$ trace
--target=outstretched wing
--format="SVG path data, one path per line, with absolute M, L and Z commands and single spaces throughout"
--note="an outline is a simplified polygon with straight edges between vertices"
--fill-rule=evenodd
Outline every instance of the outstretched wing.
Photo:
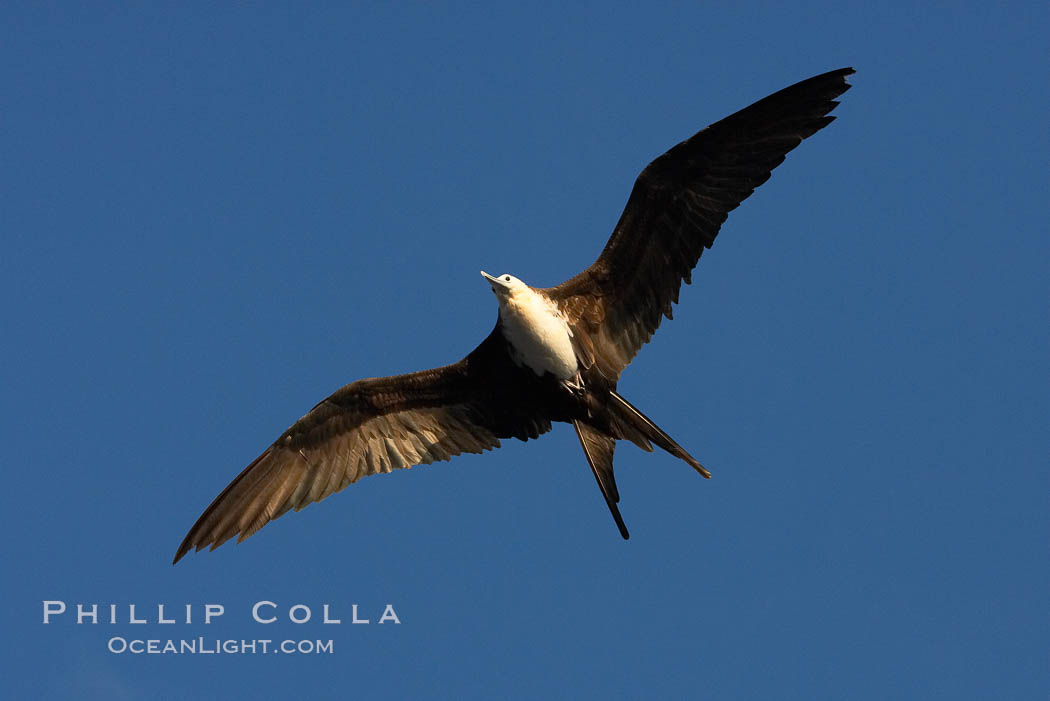
M 835 99 L 849 88 L 845 78 L 855 72 L 852 68 L 842 68 L 801 82 L 773 94 L 693 135 L 650 163 L 638 177 L 621 218 L 600 257 L 583 272 L 560 285 L 543 291 L 556 301 L 573 324 L 577 353 L 586 366 L 596 365 L 605 377 L 615 380 L 659 326 L 662 315 L 672 319 L 672 303 L 677 302 L 681 281 L 690 282 L 691 272 L 705 248 L 710 248 L 728 214 L 765 182 L 791 149 L 835 119 L 827 114 L 838 104 Z
M 217 547 L 237 535 L 240 542 L 292 508 L 297 511 L 338 491 L 365 476 L 450 458 L 461 453 L 478 453 L 500 446 L 500 438 L 515 437 L 525 440 L 551 430 L 550 420 L 529 411 L 529 402 L 507 401 L 517 393 L 528 390 L 520 370 L 511 364 L 502 346 L 502 336 L 495 331 L 475 351 L 456 364 L 410 374 L 357 381 L 334 392 L 293 425 L 245 469 L 217 497 L 194 524 L 175 553 L 175 563 L 192 548 Z

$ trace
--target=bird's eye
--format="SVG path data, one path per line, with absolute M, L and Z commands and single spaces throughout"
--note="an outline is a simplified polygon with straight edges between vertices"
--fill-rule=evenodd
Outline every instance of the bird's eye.
M 509 277 L 511 276 L 507 275 L 505 277 L 504 275 L 504 280 L 508 282 L 512 279 Z

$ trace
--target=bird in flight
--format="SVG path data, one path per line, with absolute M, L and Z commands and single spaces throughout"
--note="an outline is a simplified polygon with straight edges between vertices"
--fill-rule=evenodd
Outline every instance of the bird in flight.
M 630 536 L 618 508 L 619 496 L 612 468 L 616 441 L 627 440 L 649 452 L 657 445 L 709 479 L 710 472 L 650 419 L 617 392 L 619 376 L 677 303 L 681 282 L 687 282 L 704 249 L 710 248 L 728 214 L 767 180 L 789 151 L 834 120 L 835 99 L 850 87 L 846 80 L 854 69 L 844 68 L 803 80 L 705 128 L 652 161 L 638 176 L 625 208 L 607 244 L 593 265 L 554 288 L 533 288 L 510 274 L 494 276 L 481 272 L 499 302 L 496 326 L 474 351 L 452 365 L 396 376 L 358 380 L 341 388 L 310 410 L 239 474 L 202 513 L 176 551 L 173 564 L 192 549 L 215 548 L 236 536 L 240 542 L 283 514 L 321 500 L 365 476 L 497 448 L 504 438 L 531 439 L 551 430 L 554 421 L 572 423 L 602 495 L 624 540 Z

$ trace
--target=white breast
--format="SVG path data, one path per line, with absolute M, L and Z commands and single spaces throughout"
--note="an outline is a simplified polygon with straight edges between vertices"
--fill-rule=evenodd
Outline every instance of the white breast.
M 504 335 L 514 350 L 514 360 L 530 368 L 539 376 L 548 371 L 560 380 L 572 380 L 577 374 L 577 362 L 571 341 L 571 331 L 555 305 L 542 296 L 525 287 L 514 291 L 507 297 L 499 301 Z

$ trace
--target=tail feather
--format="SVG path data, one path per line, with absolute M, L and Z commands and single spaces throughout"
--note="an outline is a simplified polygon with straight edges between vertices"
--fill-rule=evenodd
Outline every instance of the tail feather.
M 629 534 L 618 508 L 619 496 L 615 481 L 613 470 L 613 457 L 616 440 L 579 421 L 574 420 L 573 424 L 586 457 L 620 533 L 624 539 L 629 539 Z
M 617 428 L 623 430 L 623 437 L 648 451 L 652 450 L 650 441 L 676 457 L 682 459 L 695 469 L 701 476 L 710 479 L 711 473 L 661 429 L 651 420 L 624 398 L 614 391 L 609 392 L 614 401 L 609 406 L 613 411 L 613 415 L 617 420 Z M 636 438 L 641 437 L 641 442 Z

